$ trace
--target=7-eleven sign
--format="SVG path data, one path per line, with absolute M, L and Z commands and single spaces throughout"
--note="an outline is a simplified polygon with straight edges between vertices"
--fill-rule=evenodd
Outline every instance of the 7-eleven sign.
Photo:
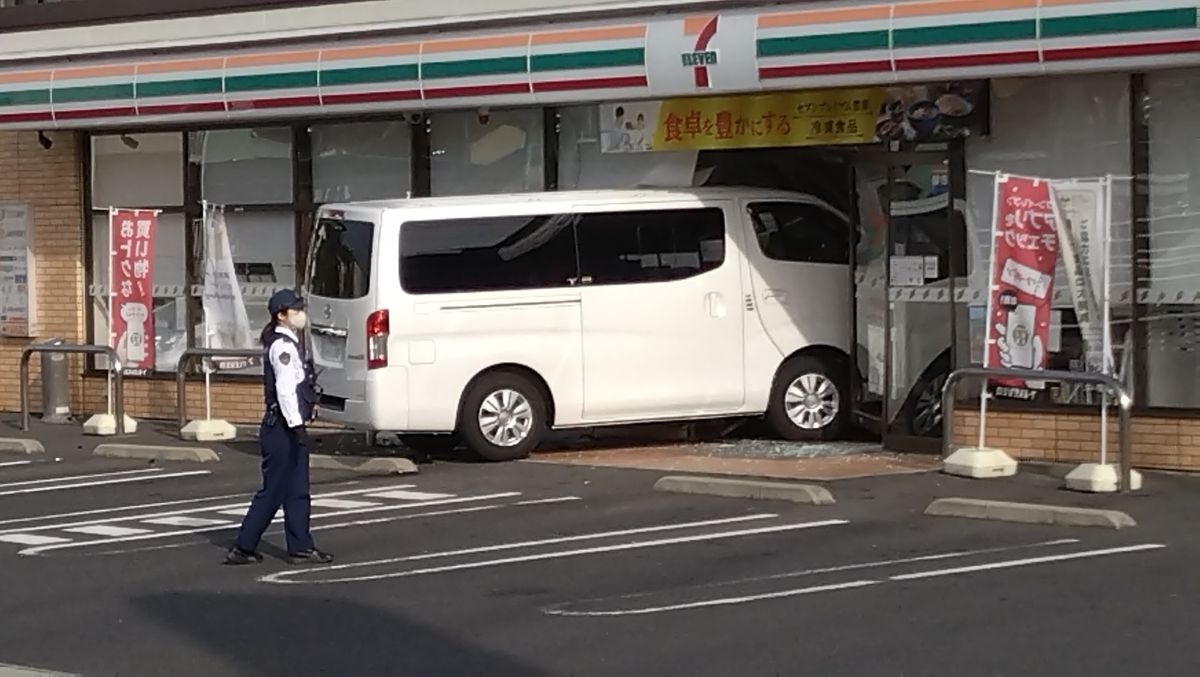
M 717 32 L 719 16 L 715 15 L 687 17 L 684 21 L 684 34 L 690 37 L 694 37 L 693 49 L 681 55 L 682 66 L 693 68 L 695 84 L 697 88 L 710 88 L 709 67 L 718 65 L 718 52 L 714 49 L 710 49 L 710 45 Z

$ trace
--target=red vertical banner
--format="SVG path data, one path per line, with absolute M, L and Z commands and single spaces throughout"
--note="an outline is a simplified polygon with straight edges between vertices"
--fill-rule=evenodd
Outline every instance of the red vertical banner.
M 116 351 L 127 374 L 144 374 L 153 370 L 155 363 L 155 332 L 153 314 L 153 248 L 158 212 L 150 210 L 127 210 L 115 209 L 110 212 L 111 257 L 110 262 L 110 309 L 111 345 Z
M 1058 239 L 1048 182 L 1040 179 L 1001 175 L 996 180 L 994 237 L 992 252 L 993 267 L 989 317 L 987 324 L 988 366 L 1027 369 L 1046 368 L 1054 276 L 1059 253 Z M 994 379 L 996 396 L 1033 400 L 1037 393 L 1033 385 L 1022 380 Z

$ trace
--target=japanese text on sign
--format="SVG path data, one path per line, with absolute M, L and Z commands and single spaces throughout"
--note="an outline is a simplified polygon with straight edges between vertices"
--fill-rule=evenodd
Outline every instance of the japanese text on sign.
M 655 150 L 860 143 L 870 142 L 875 138 L 874 123 L 884 97 L 883 90 L 869 88 L 816 92 L 785 93 L 747 96 L 676 99 L 663 101 L 660 109 L 653 144 Z
M 128 373 L 140 373 L 154 368 L 153 275 L 153 247 L 157 221 L 157 212 L 140 210 L 113 210 L 110 215 L 112 248 L 111 257 L 110 321 L 112 346 Z

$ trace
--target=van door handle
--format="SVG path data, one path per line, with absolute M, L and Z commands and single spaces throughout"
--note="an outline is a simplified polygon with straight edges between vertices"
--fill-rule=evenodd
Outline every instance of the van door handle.
M 336 327 L 318 324 L 309 324 L 310 331 L 314 333 L 337 338 L 346 338 L 348 335 L 348 330 Z
M 787 295 L 786 291 L 779 289 L 773 289 L 769 288 L 764 291 L 763 296 L 764 301 L 772 299 L 776 299 L 781 303 L 786 303 Z
M 721 294 L 716 292 L 710 292 L 705 297 L 705 302 L 708 314 L 714 318 L 721 318 L 725 317 L 727 313 L 727 309 Z

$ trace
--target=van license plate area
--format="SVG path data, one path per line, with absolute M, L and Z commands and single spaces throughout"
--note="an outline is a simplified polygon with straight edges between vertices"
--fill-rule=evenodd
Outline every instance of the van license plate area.
M 331 337 L 313 334 L 314 361 L 318 364 L 328 366 L 341 365 L 345 360 L 345 338 Z

